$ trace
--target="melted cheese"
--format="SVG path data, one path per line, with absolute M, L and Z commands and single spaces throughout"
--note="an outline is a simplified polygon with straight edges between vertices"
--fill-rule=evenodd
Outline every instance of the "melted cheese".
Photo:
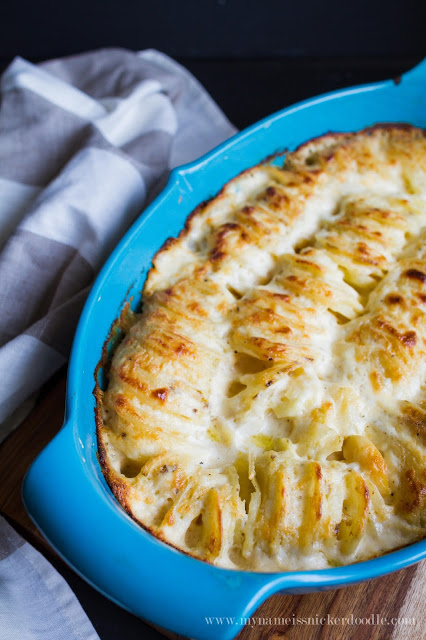
M 426 327 L 426 137 L 420 129 L 395 125 L 314 140 L 288 155 L 282 167 L 264 164 L 247 171 L 226 185 L 218 196 L 194 212 L 181 235 L 157 254 L 143 291 L 143 312 L 132 321 L 112 360 L 107 391 L 96 390 L 100 462 L 111 488 L 126 510 L 153 534 L 184 551 L 219 566 L 265 571 L 329 567 L 365 560 L 425 536 Z

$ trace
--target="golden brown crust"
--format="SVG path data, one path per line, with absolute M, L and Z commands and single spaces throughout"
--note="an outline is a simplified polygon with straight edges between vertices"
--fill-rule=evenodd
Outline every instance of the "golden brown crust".
M 156 255 L 145 286 L 143 313 L 125 322 L 124 337 L 111 362 L 107 391 L 96 388 L 96 419 L 100 466 L 115 496 L 129 514 L 160 539 L 196 557 L 218 565 L 259 570 L 293 569 L 340 564 L 373 557 L 425 535 L 426 473 L 425 469 L 426 279 L 426 138 L 423 130 L 400 124 L 376 126 L 355 134 L 328 134 L 304 144 L 287 157 L 283 168 L 265 163 L 247 170 L 191 214 L 177 239 L 170 239 Z

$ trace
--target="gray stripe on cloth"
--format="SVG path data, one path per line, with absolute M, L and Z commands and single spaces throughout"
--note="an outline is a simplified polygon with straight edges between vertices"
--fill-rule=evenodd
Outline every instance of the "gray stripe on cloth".
M 0 251 L 19 224 L 40 192 L 41 188 L 23 184 L 0 176 Z
M 6 558 L 10 555 L 17 549 L 25 544 L 25 542 L 19 534 L 10 526 L 8 526 L 6 521 L 0 515 L 0 562 Z
M 25 399 L 38 389 L 66 362 L 65 358 L 52 348 L 29 335 L 22 333 L 4 345 L 0 350 L 0 368 L 2 384 L 0 386 L 0 441 L 7 435 L 3 422 L 15 409 Z
M 0 256 L 0 281 L 2 285 L 0 289 L 0 346 L 4 344 L 31 327 L 55 308 L 74 296 L 91 282 L 94 274 L 93 268 L 75 249 L 57 241 L 21 229 L 14 234 Z M 89 228 L 85 233 L 91 233 Z
M 34 92 L 11 88 L 3 97 L 0 112 L 0 176 L 32 186 L 45 186 L 53 179 L 79 146 L 83 146 L 92 126 L 73 114 L 60 109 Z
M 0 548 L 5 540 L 11 541 L 16 546 L 12 553 L 0 560 L 0 582 L 1 588 L 0 611 L 0 640 L 99 640 L 98 636 L 71 589 L 63 578 L 42 555 L 20 537 L 4 519 L 0 517 Z
M 152 168 L 155 174 L 161 173 L 164 169 L 168 167 L 168 161 L 173 137 L 167 132 L 159 130 L 155 130 L 142 134 L 136 138 L 121 147 L 122 152 L 126 153 L 141 163 Z
M 85 301 L 90 290 L 90 285 L 54 308 L 45 316 L 25 330 L 24 333 L 37 339 L 52 348 L 65 357 L 69 355 L 78 320 L 84 305 Z M 64 296 L 63 291 L 59 290 L 60 294 L 58 298 Z

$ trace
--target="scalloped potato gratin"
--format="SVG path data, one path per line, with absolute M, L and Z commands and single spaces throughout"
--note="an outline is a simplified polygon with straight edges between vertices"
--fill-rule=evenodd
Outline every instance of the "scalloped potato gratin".
M 348 134 L 329 134 L 305 144 L 286 156 L 283 166 L 268 162 L 247 170 L 228 183 L 216 197 L 195 209 L 178 238 L 169 240 L 155 257 L 142 293 L 142 313 L 125 315 L 123 339 L 111 359 L 106 390 L 96 387 L 99 458 L 107 482 L 125 510 L 156 537 L 193 556 L 221 567 L 260 571 L 298 570 L 330 567 L 366 560 L 425 537 L 426 339 L 426 132 L 408 125 L 387 124 Z

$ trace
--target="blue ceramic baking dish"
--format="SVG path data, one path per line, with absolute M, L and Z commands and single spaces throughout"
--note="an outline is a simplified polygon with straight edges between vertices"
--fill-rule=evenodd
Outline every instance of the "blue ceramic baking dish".
M 229 640 L 237 634 L 243 622 L 269 595 L 276 593 L 301 593 L 342 587 L 398 570 L 426 557 L 426 540 L 373 560 L 348 566 L 324 570 L 266 574 L 219 569 L 185 555 L 157 540 L 135 523 L 117 504 L 103 478 L 96 456 L 93 386 L 94 372 L 111 325 L 118 316 L 125 300 L 132 299 L 136 305 L 153 256 L 167 237 L 179 233 L 187 216 L 200 202 L 216 193 L 224 183 L 246 168 L 285 148 L 291 149 L 311 138 L 329 131 L 352 131 L 380 122 L 407 122 L 426 128 L 426 65 L 425 61 L 398 80 L 391 80 L 323 95 L 279 112 L 240 133 L 199 160 L 173 171 L 165 189 L 133 226 L 107 261 L 91 291 L 78 326 L 69 368 L 65 425 L 60 432 L 38 457 L 28 472 L 24 482 L 23 495 L 26 508 L 34 522 L 60 555 L 83 577 L 104 595 L 140 617 L 178 633 L 199 640 Z M 219 625 L 206 623 L 209 617 L 226 617 L 234 619 L 233 623 Z

